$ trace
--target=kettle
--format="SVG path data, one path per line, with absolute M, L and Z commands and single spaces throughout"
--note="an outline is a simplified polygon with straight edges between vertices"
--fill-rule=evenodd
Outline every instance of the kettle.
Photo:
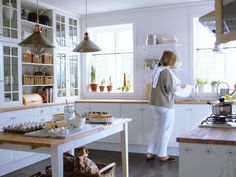
M 218 96 L 221 97 L 228 95 L 229 95 L 229 91 L 230 89 L 228 83 L 224 82 L 219 82 L 216 87 L 217 93 Z M 224 84 L 228 87 L 226 88 L 220 88 L 220 92 L 219 93 L 219 89 L 218 89 L 220 84 Z

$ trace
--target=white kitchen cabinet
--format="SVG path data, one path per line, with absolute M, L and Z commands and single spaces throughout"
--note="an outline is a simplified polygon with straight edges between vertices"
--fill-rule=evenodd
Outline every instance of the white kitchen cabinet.
M 90 111 L 93 112 L 108 112 L 111 116 L 116 117 L 121 117 L 120 108 L 120 104 L 112 103 L 91 103 L 90 106 Z M 120 138 L 119 134 L 116 134 L 102 139 L 98 141 L 102 142 L 120 143 L 118 142 L 120 142 Z
M 14 161 L 14 151 L 6 150 L 0 150 L 0 168 L 3 165 L 7 164 Z M 14 114 L 11 112 L 5 112 L 7 113 L 3 112 L 5 113 L 0 113 L 0 122 L 1 120 L 0 127 L 0 131 L 2 131 L 2 129 L 5 125 L 6 126 L 13 124 L 13 122 L 15 118 L 14 119 Z
M 141 144 L 148 145 L 149 141 L 150 141 L 149 138 L 150 134 L 154 127 L 154 119 L 155 121 L 154 115 L 155 117 L 154 113 L 153 106 L 152 106 L 148 104 L 144 104 L 142 105 L 143 107 L 142 121 L 143 127 L 143 143 Z
M 19 28 L 20 24 L 19 18 L 20 14 L 20 0 L 0 0 L 0 41 L 19 42 L 18 40 L 19 38 L 20 32 Z
M 176 142 L 176 138 L 183 132 L 184 132 L 193 127 L 198 126 L 201 122 L 211 111 L 211 106 L 206 104 L 176 104 L 174 109 L 175 113 L 174 127 L 173 130 L 171 138 L 170 137 L 169 147 L 178 147 L 178 143 Z
M 143 136 L 142 127 L 142 113 L 143 109 L 142 108 L 142 104 L 121 104 L 121 117 L 132 118 L 132 120 L 129 124 L 128 131 L 128 140 L 129 144 L 142 144 L 142 134 Z
M 31 109 L 27 110 L 25 110 L 15 111 L 13 112 L 13 116 L 10 118 L 13 119 L 13 123 L 16 124 L 22 123 L 30 121 L 33 121 L 34 119 L 33 114 L 33 110 Z M 35 154 L 33 153 L 18 151 L 14 151 L 14 160 L 18 160 L 29 156 Z
M 17 124 L 30 121 L 33 121 L 33 113 L 32 109 L 28 109 L 30 110 L 23 110 L 11 112 L 1 113 L 0 115 L 1 125 L 1 129 L 3 126 L 7 126 L 13 124 Z M 1 153 L 3 157 L 1 158 L 0 159 L 4 159 L 5 162 L 2 162 L 2 164 L 5 164 L 12 161 L 12 157 L 13 155 L 13 160 L 18 160 L 24 158 L 28 156 L 33 155 L 33 153 L 17 151 L 12 151 L 0 150 L 4 152 L 2 154 L 0 151 L 0 155 Z M 0 163 L 1 165 L 1 161 Z
M 88 103 L 76 103 L 75 106 L 76 113 L 80 113 L 89 112 L 90 110 L 90 104 Z
M 20 63 L 21 65 L 20 59 L 21 53 L 17 44 L 4 42 L 0 42 L 0 53 L 2 54 L 0 57 L 0 105 L 4 107 L 15 105 L 20 105 L 21 103 L 22 98 L 21 77 L 21 70 Z

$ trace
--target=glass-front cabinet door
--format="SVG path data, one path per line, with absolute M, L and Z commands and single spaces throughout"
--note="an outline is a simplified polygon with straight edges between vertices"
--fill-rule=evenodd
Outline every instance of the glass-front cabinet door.
M 70 80 L 69 78 L 70 94 L 68 95 L 73 96 L 79 96 L 79 77 L 80 79 L 79 70 L 79 55 L 77 54 L 72 53 L 70 54 L 69 55 L 69 64 Z
M 0 0 L 1 4 L 0 13 L 1 13 L 0 18 L 0 38 L 3 40 L 7 40 L 12 39 L 12 42 L 17 40 L 19 37 L 19 24 L 18 20 L 19 10 L 19 0 Z
M 66 97 L 67 95 L 67 82 L 66 84 L 67 80 L 66 77 L 67 73 L 67 69 L 66 62 L 67 64 L 66 59 L 67 61 L 66 57 L 66 53 L 61 52 L 57 52 L 59 53 L 56 53 L 56 63 L 57 63 L 56 67 L 56 71 L 57 79 L 56 77 L 57 85 L 57 97 Z
M 57 87 L 56 94 L 58 99 L 68 97 L 78 97 L 79 95 L 79 79 L 80 81 L 79 66 L 80 62 L 79 61 L 79 54 L 71 52 L 64 52 L 58 51 L 56 54 L 56 60 L 57 64 L 56 66 L 56 70 L 57 80 L 56 78 L 57 83 Z
M 74 49 L 78 44 L 78 21 L 76 19 L 70 18 L 69 19 L 69 47 Z
M 19 69 L 20 63 L 20 52 L 19 47 L 15 44 L 1 43 L 3 44 L 0 44 L 2 56 L 1 54 L 0 58 L 1 56 L 1 61 L 0 63 L 1 67 L 1 71 L 0 75 L 2 75 L 0 88 L 1 92 L 0 92 L 2 100 L 1 103 L 5 103 L 7 105 L 18 102 L 19 104 L 21 101 L 20 78 L 20 73 Z
M 56 45 L 60 47 L 66 47 L 66 41 L 67 43 L 66 38 L 66 20 L 65 16 L 57 14 L 56 15 Z

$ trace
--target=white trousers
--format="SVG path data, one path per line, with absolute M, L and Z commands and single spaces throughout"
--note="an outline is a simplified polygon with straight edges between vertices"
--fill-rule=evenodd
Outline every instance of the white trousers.
M 153 129 L 150 134 L 148 138 L 149 143 L 147 151 L 149 153 L 156 154 L 160 157 L 164 157 L 167 156 L 167 149 L 171 134 L 173 129 L 174 121 L 174 109 L 171 109 L 163 107 L 156 106 L 152 106 L 154 110 L 155 116 L 155 120 Z

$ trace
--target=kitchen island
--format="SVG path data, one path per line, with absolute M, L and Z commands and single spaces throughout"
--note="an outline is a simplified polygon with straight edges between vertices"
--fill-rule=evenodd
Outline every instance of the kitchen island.
M 82 133 L 63 139 L 44 138 L 36 137 L 28 137 L 21 134 L 9 133 L 0 132 L 0 149 L 4 149 L 22 151 L 39 153 L 43 153 L 51 155 L 52 177 L 63 177 L 63 153 L 68 151 L 85 145 L 92 142 L 111 135 L 116 133 L 120 133 L 122 148 L 122 162 L 123 176 L 128 177 L 128 123 L 132 120 L 128 118 L 121 119 L 117 119 L 111 124 L 100 126 L 96 129 L 88 130 Z
M 176 141 L 179 142 L 179 176 L 182 177 L 236 177 L 236 128 L 208 128 L 196 127 L 178 136 Z

